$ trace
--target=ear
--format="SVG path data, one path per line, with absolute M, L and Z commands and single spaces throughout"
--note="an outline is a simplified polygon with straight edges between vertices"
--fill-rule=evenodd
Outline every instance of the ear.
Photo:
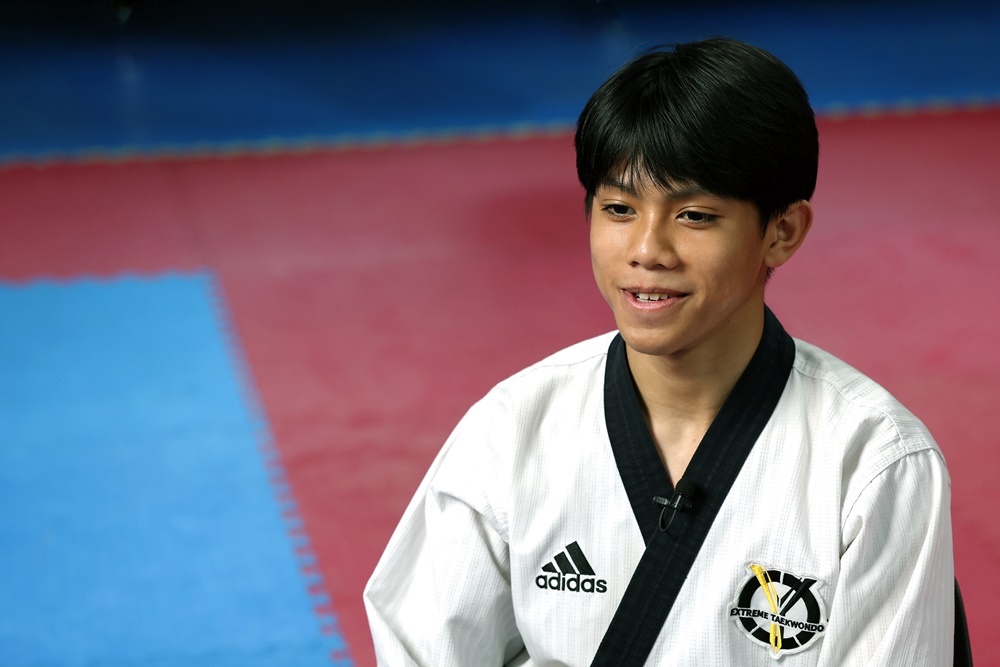
M 784 212 L 769 223 L 766 234 L 769 243 L 765 256 L 765 264 L 770 268 L 776 268 L 787 262 L 803 243 L 813 221 L 813 210 L 809 202 L 805 200 L 801 200 L 790 205 Z

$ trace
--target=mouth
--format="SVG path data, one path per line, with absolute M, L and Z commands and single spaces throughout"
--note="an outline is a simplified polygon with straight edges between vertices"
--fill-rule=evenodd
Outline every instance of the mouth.
M 630 287 L 621 289 L 621 293 L 627 307 L 634 313 L 644 313 L 644 316 L 660 313 L 672 312 L 687 301 L 688 293 L 661 288 L 649 287 Z
M 673 299 L 679 299 L 687 296 L 687 293 L 671 290 L 655 290 L 639 288 L 627 288 L 623 290 L 631 295 L 634 300 L 640 303 L 653 303 Z

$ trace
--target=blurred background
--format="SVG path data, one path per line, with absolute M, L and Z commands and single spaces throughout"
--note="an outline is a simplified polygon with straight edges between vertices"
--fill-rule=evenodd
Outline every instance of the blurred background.
M 561 347 L 614 326 L 590 278 L 582 191 L 575 179 L 571 136 L 574 120 L 592 91 L 622 63 L 654 45 L 724 34 L 770 49 L 800 74 L 820 118 L 821 157 L 816 224 L 804 249 L 770 283 L 768 301 L 791 334 L 822 346 L 880 381 L 926 422 L 940 443 L 953 477 L 956 571 L 964 589 L 976 665 L 1000 665 L 1000 647 L 988 627 L 999 592 L 1000 529 L 990 510 L 1000 505 L 991 470 L 997 459 L 991 422 L 1000 393 L 1000 358 L 995 346 L 1000 220 L 993 198 L 1000 172 L 1000 8 L 996 2 L 652 2 L 561 0 L 466 3 L 140 0 L 21 0 L 0 3 L 0 665 L 373 665 L 361 591 L 403 509 L 447 434 L 469 405 L 505 376 Z

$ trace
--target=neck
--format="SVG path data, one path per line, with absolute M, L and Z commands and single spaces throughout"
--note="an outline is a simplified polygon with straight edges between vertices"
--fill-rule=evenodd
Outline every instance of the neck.
M 751 315 L 748 322 L 734 328 L 735 334 L 726 337 L 707 348 L 701 347 L 664 356 L 643 354 L 627 347 L 626 352 L 630 368 L 643 406 L 650 432 L 672 477 L 676 480 L 745 369 L 756 350 L 763 334 L 764 313 L 763 308 Z M 680 465 L 671 465 L 671 461 L 679 461 Z

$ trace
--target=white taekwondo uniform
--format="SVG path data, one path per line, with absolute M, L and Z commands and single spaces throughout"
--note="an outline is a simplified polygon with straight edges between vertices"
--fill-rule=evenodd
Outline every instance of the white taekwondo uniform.
M 478 667 L 508 665 L 589 666 L 665 510 L 651 499 L 673 491 L 644 421 L 619 335 L 612 333 L 571 346 L 505 380 L 472 407 L 453 432 L 415 494 L 365 590 L 365 601 L 380 666 Z M 764 368 L 778 363 L 764 348 L 786 346 L 790 370 L 781 376 L 780 397 L 760 436 L 750 443 L 730 489 L 717 493 L 718 514 L 706 521 L 704 541 L 689 560 L 665 573 L 675 580 L 668 614 L 645 664 L 679 666 L 950 666 L 955 618 L 949 475 L 936 444 L 920 421 L 873 381 L 829 354 L 787 335 L 769 311 L 759 355 Z M 704 440 L 688 468 L 699 486 L 692 515 L 713 498 L 718 453 Z M 756 392 L 752 378 L 735 389 L 734 394 Z M 666 537 L 682 545 L 687 534 Z

